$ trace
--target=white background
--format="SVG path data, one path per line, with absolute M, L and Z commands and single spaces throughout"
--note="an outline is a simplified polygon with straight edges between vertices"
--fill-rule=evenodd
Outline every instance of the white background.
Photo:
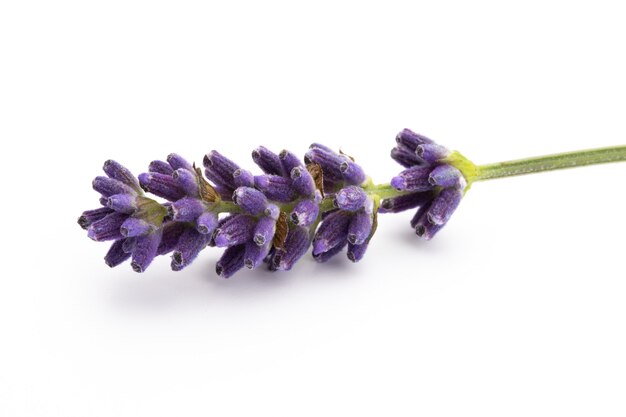
M 108 246 L 90 241 L 75 222 L 81 211 L 99 206 L 90 185 L 105 159 L 115 158 L 140 174 L 150 161 L 177 152 L 195 161 L 214 148 L 251 168 L 250 151 L 259 144 L 302 152 L 316 140 L 352 153 L 377 182 L 387 181 L 401 169 L 387 157 L 397 131 L 408 126 L 481 163 L 626 142 L 626 14 L 618 1 L 317 2 L 6 1 L 0 5 L 0 140 L 2 144 L 2 274 L 0 290 L 0 416 L 255 416 L 414 415 L 433 416 L 622 416 L 626 414 L 626 288 L 624 261 L 626 164 L 614 164 L 475 184 L 446 229 L 431 243 L 419 241 L 408 226 L 409 213 L 381 216 L 379 230 L 363 262 L 354 265 L 342 257 L 322 266 L 305 257 L 291 273 L 243 272 L 226 281 L 213 273 L 219 250 L 207 249 L 193 266 L 179 273 L 170 272 L 168 258 L 160 258 L 141 276 L 126 265 L 111 270 L 101 262 Z

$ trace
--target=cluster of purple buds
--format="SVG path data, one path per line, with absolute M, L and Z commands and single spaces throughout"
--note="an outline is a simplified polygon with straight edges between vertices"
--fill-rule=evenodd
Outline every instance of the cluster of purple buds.
M 212 151 L 203 158 L 204 171 L 175 154 L 170 154 L 165 161 L 152 161 L 147 171 L 136 178 L 117 162 L 107 161 L 103 167 L 107 177 L 97 177 L 92 185 L 101 194 L 99 209 L 84 211 L 78 222 L 94 241 L 114 241 L 104 261 L 113 268 L 130 258 L 133 270 L 143 272 L 157 255 L 171 254 L 171 269 L 178 271 L 191 264 L 206 246 L 225 248 L 215 267 L 217 274 L 226 278 L 243 268 L 254 269 L 266 263 L 271 270 L 289 270 L 311 248 L 315 261 L 325 262 L 347 248 L 347 257 L 354 262 L 361 260 L 376 229 L 378 212 L 394 212 L 420 207 L 412 223 L 418 235 L 429 239 L 445 224 L 461 199 L 465 181 L 457 169 L 442 161 L 450 152 L 424 137 L 405 129 L 397 136 L 398 144 L 391 156 L 407 168 L 390 182 L 398 191 L 379 206 L 379 191 L 352 157 L 319 144 L 311 145 L 302 162 L 295 154 L 285 150 L 277 154 L 262 146 L 252 151 L 252 159 L 263 173 L 258 175 L 246 170 L 216 151 Z M 150 193 L 166 200 L 163 204 L 143 194 Z
M 410 222 L 417 235 L 427 240 L 433 238 L 443 227 L 448 221 L 458 206 L 463 196 L 467 183 L 461 171 L 447 162 L 446 158 L 452 154 L 449 150 L 424 136 L 413 132 L 409 129 L 405 129 L 396 136 L 397 146 L 391 150 L 391 157 L 397 162 L 406 168 L 391 180 L 391 186 L 404 194 L 395 197 L 383 200 L 381 207 L 381 212 L 392 213 L 418 208 Z

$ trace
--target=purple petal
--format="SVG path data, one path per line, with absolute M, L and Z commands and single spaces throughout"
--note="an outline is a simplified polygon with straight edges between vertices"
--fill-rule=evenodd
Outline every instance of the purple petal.
M 134 271 L 139 273 L 144 272 L 156 256 L 161 239 L 161 231 L 160 229 L 138 238 L 137 239 L 132 255 L 132 259 L 131 266 Z
M 316 163 L 320 165 L 323 171 L 324 177 L 328 177 L 329 180 L 338 181 L 343 181 L 343 174 L 340 168 L 342 163 L 349 161 L 349 158 L 324 149 L 322 148 L 316 147 L 309 150 L 305 155 L 305 163 Z
M 417 156 L 418 156 L 426 162 L 430 164 L 436 163 L 438 161 L 445 158 L 450 155 L 450 151 L 446 148 L 440 145 L 432 143 L 430 144 L 423 144 L 418 146 L 416 152 Z
M 253 239 L 254 243 L 260 246 L 272 241 L 273 238 L 276 231 L 276 221 L 269 217 L 261 217 L 258 221 L 254 229 L 253 235 Z
M 432 140 L 422 135 L 416 133 L 406 128 L 396 136 L 396 141 L 400 147 L 402 147 L 411 152 L 415 152 L 417 147 L 422 144 L 426 144 L 433 143 Z
M 103 218 L 91 224 L 88 229 L 88 237 L 96 241 L 116 240 L 124 238 L 120 231 L 120 225 L 127 219 L 128 215 L 121 213 L 114 212 L 109 214 Z
M 234 184 L 238 187 L 254 187 L 254 176 L 250 171 L 242 169 L 237 169 L 233 174 L 233 178 Z
M 340 210 L 327 216 L 325 220 L 321 224 L 315 235 L 313 242 L 313 254 L 316 255 L 320 253 L 328 251 L 343 242 L 347 242 L 348 227 L 352 216 L 348 213 Z
M 292 184 L 295 191 L 302 196 L 311 196 L 316 190 L 315 186 L 315 182 L 313 178 L 309 172 L 303 167 L 298 166 L 293 168 L 290 172 L 290 176 L 292 180 Z
M 429 202 L 434 198 L 434 194 L 430 190 L 425 192 L 417 192 L 383 200 L 380 207 L 379 212 L 384 213 L 396 213 L 414 208 L 425 204 Z
M 412 152 L 407 149 L 403 147 L 394 147 L 391 151 L 391 157 L 397 162 L 407 168 L 418 165 L 423 165 L 424 161 L 420 159 L 414 151 Z
M 372 215 L 364 211 L 358 211 L 352 218 L 349 225 L 348 234 L 348 242 L 354 245 L 362 245 L 369 236 L 371 232 L 373 223 Z
M 92 185 L 94 190 L 98 192 L 105 197 L 109 197 L 116 194 L 127 194 L 136 195 L 136 191 L 127 185 L 117 180 L 108 177 L 98 176 L 93 180 Z
M 102 219 L 113 212 L 113 210 L 107 207 L 102 207 L 97 209 L 84 211 L 78 219 L 78 223 L 82 229 L 86 229 L 95 222 Z
M 463 177 L 462 173 L 456 168 L 450 165 L 445 164 L 435 167 L 429 175 L 429 181 L 432 185 L 444 187 L 452 187 L 458 185 Z
M 175 201 L 185 196 L 185 192 L 179 186 L 176 180 L 170 175 L 149 172 L 151 173 L 143 173 L 139 175 L 139 180 L 142 188 L 147 192 L 149 192 L 166 199 L 170 201 Z
M 362 259 L 368 247 L 368 243 L 363 243 L 359 245 L 355 245 L 349 243 L 348 246 L 347 256 L 349 260 L 356 263 Z
M 342 188 L 335 196 L 335 201 L 334 199 L 335 206 L 343 210 L 352 211 L 356 211 L 364 207 L 368 199 L 367 195 L 362 188 L 353 185 L 346 187 Z
M 256 189 L 248 187 L 238 187 L 233 194 L 233 202 L 238 205 L 248 213 L 254 215 L 262 214 L 266 208 L 268 203 L 267 199 L 263 193 Z
M 347 183 L 355 185 L 359 185 L 365 182 L 366 176 L 362 168 L 357 164 L 350 160 L 348 160 L 341 163 L 340 168 L 344 179 Z
M 290 218 L 294 224 L 301 226 L 306 227 L 310 226 L 317 218 L 319 213 L 319 205 L 314 202 L 310 200 L 300 200 L 295 206 L 290 215 Z
M 291 181 L 289 178 L 273 175 L 261 175 L 254 178 L 255 187 L 264 193 L 269 200 L 284 202 L 289 202 L 293 200 L 295 194 L 291 185 Z
M 278 155 L 272 152 L 268 149 L 262 146 L 260 146 L 252 152 L 252 158 L 255 163 L 267 174 L 284 176 L 285 174 L 281 161 Z
M 175 170 L 172 177 L 178 185 L 188 196 L 197 197 L 199 196 L 199 192 L 198 179 L 195 172 L 186 169 L 180 168 Z
M 175 170 L 182 169 L 187 170 L 192 172 L 194 171 L 193 166 L 189 162 L 179 155 L 174 153 L 172 153 L 167 156 L 167 161 L 174 171 Z
M 207 172 L 207 177 L 211 179 L 210 177 L 219 178 L 219 183 L 231 187 L 233 190 L 235 187 L 233 176 L 234 172 L 240 167 L 232 161 L 216 151 L 211 151 L 204 157 L 203 162 Z
M 245 244 L 244 265 L 249 269 L 254 269 L 260 265 L 268 254 L 272 246 L 271 240 L 260 246 L 255 243 L 256 242 L 251 241 Z
M 157 160 L 150 162 L 148 169 L 149 172 L 158 173 L 168 175 L 172 175 L 174 171 L 170 164 L 166 162 L 158 160 Z
M 427 215 L 422 215 L 419 219 L 415 225 L 415 233 L 420 237 L 426 240 L 432 239 L 441 229 L 444 225 L 436 225 L 430 222 Z
M 283 248 L 282 250 L 277 250 L 272 261 L 275 269 L 289 271 L 293 266 L 307 251 L 311 243 L 310 235 L 308 229 L 301 227 L 295 227 L 290 229 Z
M 183 222 L 194 222 L 206 209 L 206 207 L 202 201 L 196 198 L 186 197 L 172 203 L 169 210 L 173 220 Z
M 123 241 L 122 249 L 125 253 L 132 254 L 133 251 L 136 245 L 137 238 L 135 237 L 131 237 L 123 240 Z
M 151 223 L 150 223 L 140 218 L 129 217 L 123 222 L 120 227 L 120 233 L 125 237 L 131 237 L 144 235 L 154 231 L 156 227 Z
M 111 178 L 121 182 L 131 188 L 136 192 L 140 192 L 140 187 L 138 182 L 134 175 L 126 168 L 117 162 L 113 160 L 107 160 L 104 164 L 103 169 L 106 174 Z
M 269 203 L 264 211 L 264 215 L 274 220 L 278 220 L 280 213 L 280 208 L 274 204 Z
M 116 240 L 111 246 L 104 258 L 105 262 L 108 266 L 112 268 L 122 263 L 128 259 L 132 255 L 123 251 L 124 240 Z
M 326 262 L 339 253 L 344 249 L 347 244 L 347 241 L 343 241 L 337 245 L 328 250 L 328 251 L 316 254 L 314 252 L 313 256 L 314 260 L 318 262 L 322 263 Z
M 459 188 L 447 188 L 442 190 L 434 200 L 429 210 L 427 215 L 430 222 L 437 225 L 445 225 L 458 206 L 463 196 L 463 191 Z
M 282 150 L 279 155 L 279 158 L 282 164 L 284 172 L 287 174 L 292 172 L 293 168 L 298 167 L 303 167 L 303 165 L 299 158 L 294 154 L 287 150 Z
M 198 255 L 208 244 L 210 236 L 198 232 L 193 228 L 188 227 L 183 232 L 179 238 L 175 249 L 172 255 L 171 269 L 175 271 L 179 271 L 192 263 Z
M 107 207 L 115 211 L 122 213 L 131 214 L 136 210 L 137 206 L 136 200 L 138 196 L 130 194 L 116 194 L 107 198 Z
M 257 222 L 255 218 L 251 216 L 243 214 L 236 214 L 228 217 L 216 230 L 214 238 L 215 245 L 218 247 L 226 247 L 238 245 L 245 243 L 252 238 L 255 227 Z
M 218 217 L 216 213 L 212 212 L 204 212 L 197 218 L 196 223 L 196 228 L 199 233 L 204 234 L 211 235 L 218 225 Z
M 429 181 L 429 175 L 432 168 L 428 167 L 415 166 L 405 170 L 391 180 L 391 186 L 401 191 L 405 190 L 408 191 L 427 191 L 433 189 L 434 187 Z
M 238 246 L 233 246 L 226 249 L 221 257 L 216 264 L 216 274 L 224 278 L 228 278 L 241 269 L 244 265 L 245 245 L 236 245 Z

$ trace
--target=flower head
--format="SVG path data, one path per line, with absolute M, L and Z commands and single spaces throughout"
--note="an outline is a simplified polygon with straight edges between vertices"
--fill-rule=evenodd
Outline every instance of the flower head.
M 429 240 L 442 229 L 458 206 L 463 196 L 467 183 L 460 170 L 448 163 L 447 158 L 451 155 L 450 151 L 426 137 L 413 132 L 409 129 L 405 129 L 396 136 L 397 146 L 391 150 L 391 157 L 406 168 L 391 180 L 390 185 L 404 194 L 399 196 L 383 200 L 381 207 L 381 212 L 393 213 L 418 208 L 411 221 L 411 225 L 419 237 Z

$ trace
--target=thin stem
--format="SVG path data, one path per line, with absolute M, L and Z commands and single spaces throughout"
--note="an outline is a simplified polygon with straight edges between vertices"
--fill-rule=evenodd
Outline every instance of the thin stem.
M 482 165 L 477 166 L 476 174 L 472 181 L 479 181 L 514 176 L 575 167 L 613 162 L 626 161 L 626 145 L 612 147 L 584 150 L 516 160 Z

